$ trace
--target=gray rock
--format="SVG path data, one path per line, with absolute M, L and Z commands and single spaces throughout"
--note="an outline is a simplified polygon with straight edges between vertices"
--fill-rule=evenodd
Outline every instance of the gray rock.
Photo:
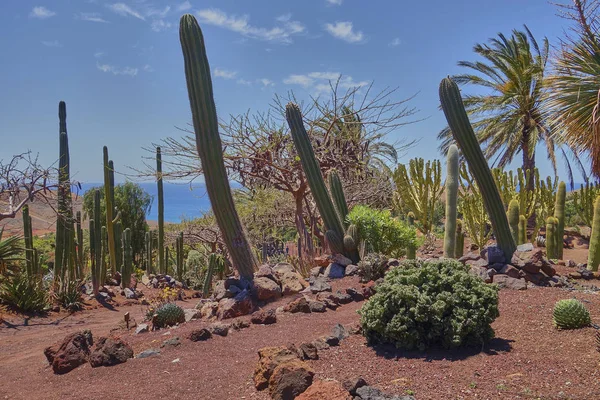
M 225 337 L 226 335 L 227 337 L 230 328 L 230 324 L 220 323 L 214 323 L 208 327 L 209 330 L 212 334 Z
M 486 283 L 491 283 L 493 280 L 493 276 L 497 274 L 498 273 L 495 269 L 491 268 L 486 271 L 487 277 L 485 280 Z
M 348 304 L 352 302 L 353 300 L 351 296 L 349 294 L 340 292 L 341 291 L 337 291 L 334 295 L 336 301 L 340 304 Z
M 354 378 L 344 381 L 342 385 L 344 389 L 348 391 L 352 396 L 356 396 L 357 394 L 356 392 L 358 388 L 362 387 L 367 385 L 366 381 L 361 377 L 356 377 L 358 378 Z
M 360 268 L 356 265 L 351 264 L 351 265 L 346 266 L 345 272 L 345 276 L 352 276 L 357 274 L 359 269 Z M 389 261 L 388 264 L 389 265 L 390 265 Z
M 326 312 L 326 307 L 325 303 L 318 301 L 313 300 L 309 300 L 308 302 L 309 306 L 311 312 L 321 313 Z
M 320 276 L 315 278 L 311 278 L 310 283 L 310 291 L 314 294 L 327 291 L 327 292 L 331 292 L 332 290 L 331 286 L 323 276 Z
M 274 273 L 276 276 L 281 275 L 288 272 L 295 272 L 294 266 L 288 263 L 277 263 L 272 269 Z
M 488 279 L 487 270 L 488 269 L 477 266 L 471 266 L 469 273 L 480 278 L 484 282 Z
M 339 341 L 341 341 L 351 335 L 349 333 L 343 325 L 338 323 L 334 327 L 332 331 L 332 336 L 336 337 Z
M 137 297 L 135 292 L 129 288 L 125 288 L 124 290 L 124 294 L 127 299 L 136 299 Z
M 299 346 L 298 351 L 299 354 L 303 360 L 307 360 L 308 359 L 313 360 L 317 360 L 318 358 L 318 351 L 316 347 L 313 343 L 304 343 Z
M 502 275 L 498 274 L 493 277 L 493 283 L 497 284 L 501 288 L 505 288 L 515 290 L 527 290 L 527 283 L 524 279 L 520 279 L 512 278 L 506 275 Z
M 415 400 L 415 397 L 411 396 L 388 395 L 373 387 L 369 386 L 363 386 L 356 389 L 356 395 L 355 399 L 364 400 Z
M 275 281 L 270 279 L 266 277 L 258 277 L 254 279 L 252 292 L 258 300 L 262 300 L 264 301 L 272 299 L 281 297 L 282 293 L 281 287 Z
M 174 337 L 163 341 L 162 345 L 161 343 L 161 348 L 168 347 L 176 347 L 180 345 L 181 343 L 181 341 L 179 337 Z
M 340 339 L 337 337 L 333 336 L 329 336 L 324 338 L 324 342 L 329 346 L 338 346 L 340 342 Z
M 352 261 L 346 257 L 340 254 L 336 254 L 332 255 L 330 259 L 331 259 L 333 263 L 335 263 L 340 264 L 340 265 L 345 267 L 346 266 L 352 264 Z
M 463 263 L 464 264 L 468 262 L 466 261 L 476 261 L 481 259 L 481 255 L 477 253 L 473 252 L 470 252 L 460 257 L 458 261 Z
M 188 322 L 195 319 L 200 319 L 202 316 L 201 310 L 197 309 L 184 309 L 185 319 L 186 322 Z
M 498 272 L 504 268 L 507 264 L 503 263 L 495 263 L 488 266 L 488 267 L 493 269 L 497 271 Z
M 139 324 L 136 329 L 135 332 L 135 334 L 147 333 L 149 331 L 149 327 L 148 324 Z
M 317 277 L 322 273 L 323 269 L 322 267 L 316 266 L 318 267 L 313 267 L 310 271 L 310 276 L 313 277 Z
M 343 265 L 336 263 L 331 263 L 326 269 L 324 273 L 324 276 L 328 278 L 335 279 L 343 278 L 345 274 L 345 270 Z
M 532 243 L 528 242 L 517 246 L 517 251 L 524 252 L 529 251 L 533 251 L 534 247 Z
M 157 356 L 161 353 L 159 349 L 148 349 L 138 354 L 135 358 L 141 359 L 153 356 Z
M 502 263 L 506 263 L 505 253 L 497 246 L 493 245 L 485 248 L 482 253 L 482 257 L 488 261 L 488 264 Z
M 204 328 L 200 329 L 197 329 L 191 332 L 189 336 L 189 339 L 194 342 L 203 341 L 205 341 L 211 338 L 212 338 L 212 334 L 208 329 Z

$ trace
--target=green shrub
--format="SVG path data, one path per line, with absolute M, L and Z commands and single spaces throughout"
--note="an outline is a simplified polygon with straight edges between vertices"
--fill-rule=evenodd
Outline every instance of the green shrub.
M 388 259 L 385 255 L 374 253 L 370 253 L 363 258 L 358 264 L 358 274 L 360 277 L 360 281 L 363 282 L 375 281 L 381 278 L 383 278 L 388 267 Z
M 40 283 L 29 279 L 25 273 L 12 273 L 2 279 L 0 286 L 0 302 L 9 307 L 25 313 L 40 313 L 45 311 L 48 306 L 47 292 Z
M 380 253 L 397 258 L 405 254 L 406 248 L 410 245 L 417 246 L 416 233 L 415 229 L 399 219 L 393 218 L 389 210 L 378 210 L 365 206 L 354 206 L 347 218 L 349 224 L 355 224 L 358 228 L 360 238 L 366 242 L 366 248 L 371 252 Z
M 206 255 L 203 254 L 196 250 L 190 250 L 187 257 L 186 262 L 186 271 L 184 279 L 187 283 L 189 287 L 195 290 L 201 290 L 203 285 L 205 273 L 206 273 L 207 265 Z
M 63 290 L 59 291 L 55 296 L 57 302 L 64 308 L 70 311 L 70 312 L 74 312 L 82 309 L 84 305 L 81 288 L 84 282 L 78 281 L 69 281 L 63 286 Z
M 185 322 L 185 313 L 181 307 L 174 303 L 165 303 L 158 308 L 155 312 L 153 322 L 155 326 L 160 328 L 165 327 L 176 325 L 176 324 Z
M 494 285 L 487 285 L 477 277 L 468 274 L 468 267 L 457 261 L 447 260 L 424 261 L 408 260 L 387 273 L 383 282 L 377 286 L 376 294 L 367 301 L 359 311 L 363 333 L 370 344 L 385 343 L 394 344 L 397 348 L 423 350 L 435 345 L 451 348 L 467 345 L 480 345 L 494 337 L 494 332 L 490 324 L 498 317 L 498 288 Z

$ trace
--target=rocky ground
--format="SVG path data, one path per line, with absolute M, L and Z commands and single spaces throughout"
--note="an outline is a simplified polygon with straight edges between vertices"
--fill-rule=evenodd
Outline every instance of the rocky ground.
M 70 315 L 63 312 L 43 318 L 26 318 L 6 313 L 0 325 L 0 397 L 8 399 L 129 399 L 133 398 L 230 399 L 269 399 L 269 388 L 257 392 L 255 373 L 261 348 L 277 346 L 301 350 L 297 378 L 310 371 L 316 384 L 304 395 L 304 399 L 329 398 L 351 398 L 344 386 L 362 377 L 367 384 L 387 393 L 419 399 L 600 399 L 598 368 L 600 354 L 596 350 L 594 327 L 573 331 L 557 331 L 552 324 L 552 310 L 556 300 L 574 297 L 584 302 L 592 315 L 592 321 L 600 321 L 600 299 L 594 287 L 599 281 L 593 278 L 589 280 L 579 279 L 567 287 L 539 287 L 529 284 L 526 290 L 501 289 L 500 294 L 500 316 L 493 324 L 497 337 L 483 348 L 458 351 L 398 352 L 391 348 L 367 346 L 364 337 L 354 333 L 358 320 L 357 311 L 364 302 L 358 295 L 336 307 L 332 304 L 325 311 L 302 300 L 303 294 L 292 294 L 265 305 L 263 315 L 243 316 L 218 322 L 192 320 L 175 328 L 139 333 L 146 308 L 139 300 L 127 300 L 118 295 L 109 307 L 90 301 L 87 310 Z M 62 340 L 67 334 L 90 330 L 94 340 L 93 357 L 68 373 L 60 375 L 54 373 L 43 352 L 47 347 Z M 325 282 L 336 292 L 362 293 L 364 285 L 354 276 Z M 111 363 L 104 350 L 111 347 L 128 362 L 113 366 L 92 368 L 91 364 L 106 365 Z M 565 259 L 585 263 L 586 249 L 565 249 Z M 193 310 L 199 300 L 189 297 L 177 303 L 184 308 Z M 576 267 L 554 265 L 554 269 L 562 276 L 574 271 Z M 120 340 L 128 344 L 136 358 L 130 359 L 127 349 L 119 347 Z M 310 298 L 325 304 L 327 295 L 309 294 Z M 340 328 L 340 323 L 349 334 L 336 341 Z M 128 312 L 130 316 L 130 330 L 125 327 L 123 317 Z M 147 298 L 158 289 L 142 288 Z M 113 342 L 100 340 L 104 335 L 116 338 Z M 257 324 L 250 321 L 267 323 L 274 316 L 274 324 Z

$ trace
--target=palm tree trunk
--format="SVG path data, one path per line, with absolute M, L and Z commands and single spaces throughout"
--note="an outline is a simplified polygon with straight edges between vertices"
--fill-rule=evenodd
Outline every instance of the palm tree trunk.
M 535 159 L 535 149 L 530 149 L 529 138 L 530 134 L 528 126 L 523 127 L 523 132 L 521 142 L 522 160 L 523 158 L 522 165 L 523 173 L 526 173 L 527 170 L 530 170 L 529 178 L 526 183 L 526 188 L 519 188 L 519 190 L 526 190 L 531 191 L 535 190 L 535 176 L 533 172 L 536 166 Z M 536 224 L 536 215 L 535 210 L 528 220 L 527 224 L 529 229 L 535 228 Z

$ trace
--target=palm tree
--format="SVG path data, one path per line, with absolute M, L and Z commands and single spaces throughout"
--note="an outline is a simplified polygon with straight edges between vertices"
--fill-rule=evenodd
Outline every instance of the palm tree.
M 561 50 L 556 59 L 554 73 L 548 79 L 548 83 L 551 90 L 549 101 L 550 110 L 554 123 L 554 132 L 556 136 L 578 151 L 585 153 L 589 152 L 592 162 L 592 172 L 595 176 L 600 178 L 600 37 L 597 33 L 600 26 L 600 20 L 597 11 L 600 4 L 595 0 L 573 0 L 573 4 L 560 6 L 564 11 L 564 16 L 576 22 L 575 36 L 567 36 L 562 42 Z
M 544 38 L 541 48 L 526 25 L 524 31 L 514 30 L 510 38 L 500 33 L 497 38 L 490 39 L 488 44 L 476 44 L 473 51 L 486 60 L 477 62 L 461 61 L 457 65 L 471 69 L 472 73 L 462 74 L 452 78 L 460 84 L 470 84 L 486 89 L 486 93 L 468 95 L 464 97 L 465 106 L 472 119 L 473 126 L 486 157 L 497 167 L 503 167 L 510 163 L 518 153 L 522 153 L 522 166 L 524 170 L 535 168 L 535 151 L 538 144 L 543 141 L 556 176 L 556 149 L 562 147 L 554 139 L 551 134 L 550 124 L 545 112 L 547 97 L 544 88 L 544 73 L 548 59 L 549 47 L 548 39 Z M 444 154 L 452 141 L 451 130 L 447 127 L 438 134 L 438 139 L 443 140 L 440 149 Z M 533 189 L 534 182 L 532 173 L 531 178 L 527 183 L 528 189 Z M 566 158 L 566 153 L 562 148 L 562 153 Z

